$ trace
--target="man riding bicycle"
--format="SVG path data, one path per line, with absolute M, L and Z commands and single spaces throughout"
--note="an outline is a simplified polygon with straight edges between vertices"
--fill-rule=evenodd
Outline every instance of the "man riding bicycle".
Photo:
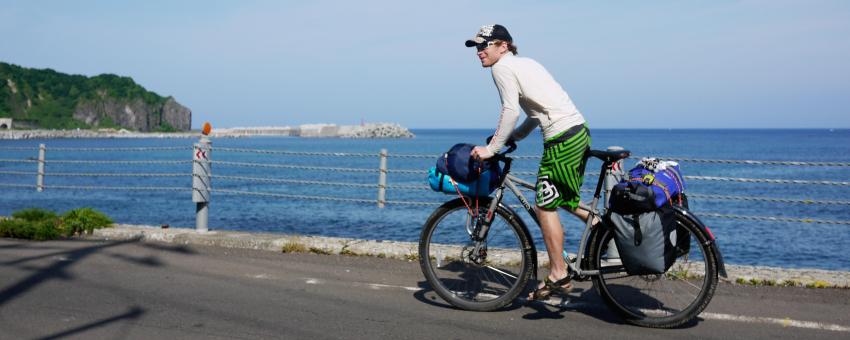
M 509 139 L 518 141 L 524 139 L 536 126 L 540 126 L 544 139 L 544 150 L 536 181 L 536 211 L 549 259 L 549 273 L 544 281 L 529 295 L 529 299 L 544 299 L 553 294 L 565 294 L 572 288 L 563 255 L 564 233 L 556 208 L 564 207 L 583 221 L 588 220 L 589 212 L 579 207 L 579 190 L 583 180 L 586 159 L 585 155 L 590 145 L 591 138 L 585 120 L 568 95 L 543 66 L 532 59 L 516 56 L 517 50 L 507 29 L 501 25 L 484 25 L 472 39 L 465 42 L 466 47 L 475 47 L 482 66 L 490 69 L 501 99 L 502 107 L 497 128 L 489 145 L 475 147 L 470 155 L 482 160 L 490 158 L 502 148 Z M 516 129 L 520 107 L 527 114 L 526 118 Z

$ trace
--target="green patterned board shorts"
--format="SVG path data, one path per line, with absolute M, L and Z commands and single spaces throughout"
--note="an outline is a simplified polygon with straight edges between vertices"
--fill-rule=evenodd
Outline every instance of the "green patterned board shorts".
M 580 200 L 580 188 L 582 184 L 587 159 L 586 155 L 590 147 L 591 140 L 589 131 L 586 125 L 577 125 L 558 135 L 545 141 L 545 146 L 537 177 L 536 192 L 536 205 L 541 208 L 551 210 L 560 207 L 566 207 L 573 211 L 577 208 Z

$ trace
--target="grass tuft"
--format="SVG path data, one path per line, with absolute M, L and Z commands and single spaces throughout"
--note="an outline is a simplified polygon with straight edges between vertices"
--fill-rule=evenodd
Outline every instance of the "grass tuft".
M 785 280 L 779 283 L 779 286 L 784 287 L 797 287 L 802 285 L 799 281 L 788 279 L 789 280 Z
M 303 244 L 294 242 L 289 242 L 284 245 L 283 244 L 282 251 L 284 253 L 302 253 L 307 252 L 307 249 Z
M 361 255 L 351 250 L 346 246 L 340 250 L 339 254 L 345 256 L 359 256 Z
M 816 281 L 806 284 L 806 287 L 809 288 L 827 288 L 831 286 L 832 285 L 828 282 L 820 280 L 816 280 Z
M 321 255 L 331 255 L 334 254 L 330 251 L 326 249 L 313 247 L 310 247 L 309 250 L 310 253 Z

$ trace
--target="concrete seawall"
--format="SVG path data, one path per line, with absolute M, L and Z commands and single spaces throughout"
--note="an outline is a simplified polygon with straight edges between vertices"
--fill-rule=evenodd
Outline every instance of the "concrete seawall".
M 412 260 L 416 259 L 418 254 L 418 244 L 410 242 L 371 240 L 313 236 L 225 231 L 213 231 L 205 233 L 199 233 L 192 229 L 180 228 L 170 228 L 164 229 L 156 227 L 120 224 L 112 228 L 98 230 L 87 238 L 110 240 L 140 239 L 146 241 L 180 244 L 189 244 L 274 251 L 303 251 L 332 254 L 372 256 Z M 815 269 L 795 269 L 725 264 L 728 274 L 727 281 L 734 282 L 746 281 L 771 282 L 778 284 L 785 282 L 793 282 L 805 286 L 850 288 L 850 272 Z M 543 263 L 547 260 L 545 253 L 538 252 L 539 263 Z

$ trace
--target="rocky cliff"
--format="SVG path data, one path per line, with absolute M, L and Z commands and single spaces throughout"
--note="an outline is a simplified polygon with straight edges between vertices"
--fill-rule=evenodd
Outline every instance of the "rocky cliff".
M 49 69 L 32 69 L 0 62 L 0 117 L 14 118 L 17 126 L 35 128 L 68 129 L 79 128 L 123 128 L 142 132 L 159 131 L 188 131 L 191 127 L 191 110 L 179 104 L 173 97 L 163 97 L 135 83 L 131 78 L 108 74 L 104 74 L 92 77 L 65 74 Z
M 160 130 L 188 131 L 191 127 L 191 111 L 175 101 L 172 97 L 168 97 L 164 104 L 150 104 L 138 98 L 134 99 L 124 99 L 109 97 L 104 97 L 100 99 L 79 101 L 73 113 L 73 118 L 93 127 L 116 125 L 125 128 L 145 132 Z

